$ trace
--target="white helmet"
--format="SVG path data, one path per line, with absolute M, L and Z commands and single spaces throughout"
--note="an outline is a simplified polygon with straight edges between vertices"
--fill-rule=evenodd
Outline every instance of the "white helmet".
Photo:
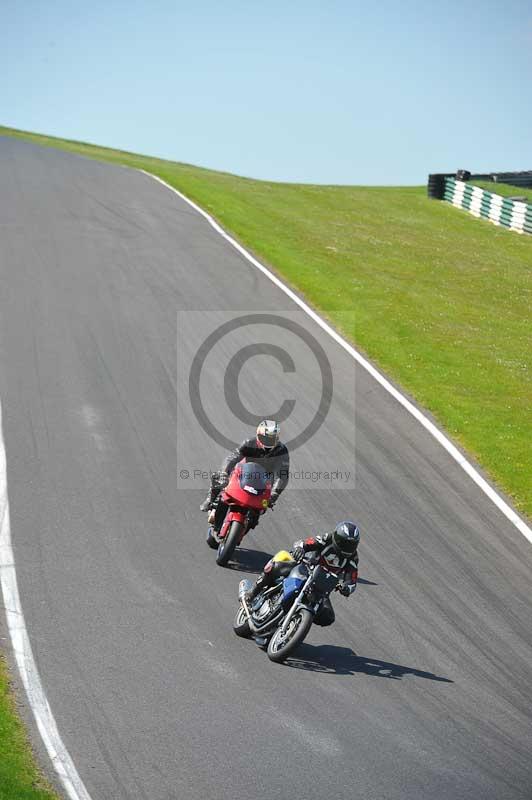
M 275 420 L 262 420 L 258 425 L 256 434 L 257 444 L 264 449 L 271 449 L 277 445 L 280 437 L 280 426 Z

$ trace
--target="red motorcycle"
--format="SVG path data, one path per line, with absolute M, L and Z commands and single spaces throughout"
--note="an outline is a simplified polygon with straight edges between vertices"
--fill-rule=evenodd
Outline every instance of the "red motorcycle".
M 215 514 L 215 526 L 210 526 L 207 537 L 207 544 L 217 551 L 216 563 L 221 566 L 226 565 L 248 531 L 257 525 L 260 517 L 268 509 L 271 492 L 271 482 L 264 468 L 259 464 L 242 459 L 236 466 L 232 472 L 228 483 L 218 496 Z M 220 514 L 224 514 L 222 522 L 219 519 Z

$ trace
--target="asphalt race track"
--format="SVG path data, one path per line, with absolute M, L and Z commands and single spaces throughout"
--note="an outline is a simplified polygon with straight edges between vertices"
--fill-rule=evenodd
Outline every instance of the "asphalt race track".
M 532 547 L 417 422 L 307 316 L 297 318 L 325 350 L 335 376 L 335 398 L 320 432 L 293 454 L 292 464 L 349 464 L 351 433 L 356 430 L 355 488 L 293 480 L 277 507 L 246 540 L 239 568 L 219 569 L 204 542 L 205 518 L 198 510 L 205 485 L 177 479 L 178 466 L 216 467 L 222 452 L 196 424 L 182 371 L 213 323 L 251 312 L 296 313 L 290 298 L 248 263 L 187 204 L 147 175 L 0 137 L 0 388 L 13 538 L 21 600 L 39 672 L 62 737 L 93 800 L 202 800 L 299 797 L 314 800 L 330 797 L 372 800 L 530 800 L 532 796 Z M 239 577 L 256 573 L 273 551 L 348 516 L 357 519 L 363 532 L 360 585 L 353 599 L 335 598 L 336 625 L 312 630 L 307 642 L 285 666 L 273 665 L 254 643 L 237 639 L 231 631 Z M 320 374 L 311 360 L 286 376 L 273 356 L 259 354 L 248 361 L 240 375 L 244 405 L 256 414 L 275 409 L 279 375 L 290 386 L 302 419 L 309 417 Z M 218 362 L 211 360 L 204 378 L 207 412 L 225 417 L 223 341 Z M 270 324 L 271 342 L 286 349 L 289 333 Z M 250 431 L 226 414 L 231 436 Z M 284 428 L 296 435 L 293 417 Z

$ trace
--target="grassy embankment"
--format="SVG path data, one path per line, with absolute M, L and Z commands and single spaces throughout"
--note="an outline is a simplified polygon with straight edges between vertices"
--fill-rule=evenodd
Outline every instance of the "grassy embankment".
M 32 756 L 23 727 L 15 712 L 13 697 L 9 691 L 7 671 L 4 661 L 0 655 L 0 800 L 54 800 L 58 797 L 51 789 L 35 767 Z
M 101 160 L 146 169 L 167 181 L 204 207 L 336 325 L 339 330 L 436 417 L 449 434 L 477 460 L 494 480 L 512 496 L 519 511 L 532 513 L 532 394 L 530 318 L 532 303 L 532 239 L 459 213 L 450 205 L 427 199 L 425 187 L 370 187 L 287 184 L 259 181 L 174 162 L 0 127 L 0 132 Z M 356 325 L 347 323 L 342 311 L 356 311 Z

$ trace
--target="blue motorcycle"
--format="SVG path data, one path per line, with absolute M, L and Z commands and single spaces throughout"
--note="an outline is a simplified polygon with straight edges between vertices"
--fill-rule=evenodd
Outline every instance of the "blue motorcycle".
M 286 551 L 282 551 L 272 558 L 273 584 L 264 590 L 248 604 L 246 596 L 252 586 L 249 580 L 242 580 L 239 585 L 239 608 L 235 617 L 233 628 L 238 636 L 249 638 L 253 637 L 258 645 L 267 649 L 268 657 L 273 661 L 279 663 L 285 660 L 305 638 L 312 624 L 317 620 L 329 595 L 338 587 L 339 578 L 329 570 L 319 560 L 308 555 L 298 564 Z

